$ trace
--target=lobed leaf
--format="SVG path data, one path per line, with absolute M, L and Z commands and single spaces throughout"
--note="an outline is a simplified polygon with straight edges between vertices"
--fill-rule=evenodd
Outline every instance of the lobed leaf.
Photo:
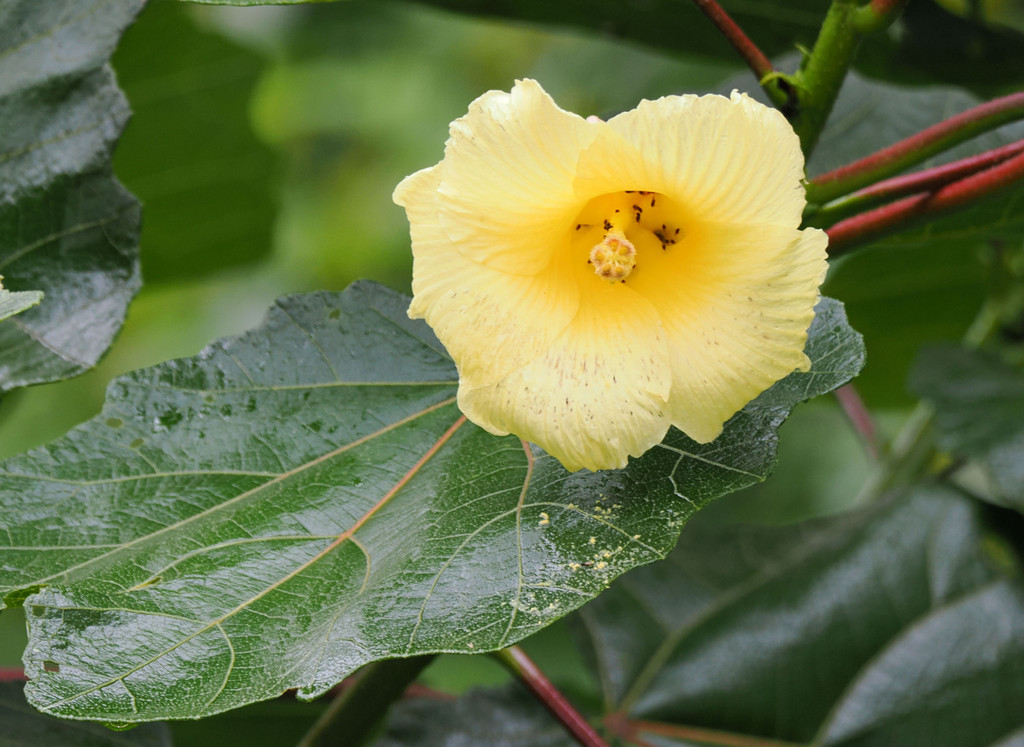
M 809 335 L 810 373 L 794 373 L 736 415 L 716 442 L 699 446 L 674 430 L 662 445 L 619 471 L 568 474 L 553 458 L 513 437 L 498 439 L 465 422 L 455 406 L 456 370 L 427 327 L 406 317 L 407 298 L 370 284 L 358 284 L 341 294 L 322 293 L 283 299 L 260 329 L 214 345 L 196 356 L 130 374 L 111 383 L 103 413 L 57 442 L 0 464 L 0 590 L 9 604 L 25 601 L 30 637 L 25 657 L 30 701 L 45 712 L 68 717 L 123 721 L 200 717 L 299 688 L 300 698 L 316 698 L 366 661 L 424 653 L 487 651 L 512 644 L 597 596 L 622 572 L 667 555 L 688 517 L 713 498 L 766 478 L 774 461 L 778 427 L 795 403 L 838 386 L 856 373 L 864 356 L 859 336 L 847 326 L 839 304 L 824 298 Z
M 140 205 L 111 175 L 110 154 L 130 112 L 107 62 L 123 29 L 131 22 L 144 0 L 3 0 L 0 30 L 0 204 L 0 273 L 11 291 L 42 290 L 48 302 L 0 324 L 0 391 L 73 376 L 93 366 L 110 345 L 125 316 L 127 305 L 140 284 L 137 250 Z

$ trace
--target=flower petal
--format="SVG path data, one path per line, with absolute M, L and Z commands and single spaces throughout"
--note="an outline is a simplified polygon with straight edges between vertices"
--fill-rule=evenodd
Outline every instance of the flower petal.
M 761 392 L 796 369 L 806 370 L 809 364 L 803 350 L 826 265 L 827 236 L 817 229 L 795 230 L 769 226 L 743 226 L 707 224 L 693 231 L 665 260 L 676 264 L 675 269 L 666 266 L 649 273 L 637 273 L 631 284 L 658 308 L 672 359 L 673 382 L 669 409 L 671 422 L 696 441 L 706 443 L 718 436 L 725 421 Z
M 804 161 L 798 138 L 781 113 L 735 91 L 729 99 L 721 96 L 671 96 L 652 101 L 642 101 L 637 108 L 614 117 L 607 123 L 641 154 L 642 176 L 645 190 L 667 193 L 691 213 L 712 221 L 759 223 L 798 228 L 806 199 L 801 181 L 804 175 Z
M 513 433 L 540 446 L 572 471 L 584 468 L 594 470 L 625 467 L 629 455 L 638 456 L 662 440 L 668 428 L 666 405 L 672 381 L 664 338 L 656 312 L 647 301 L 627 287 L 603 282 L 604 290 L 584 293 L 579 314 L 542 356 L 491 386 L 475 388 L 460 383 L 459 406 L 471 421 L 498 435 Z
M 579 303 L 579 292 L 575 280 L 558 273 L 564 263 L 552 263 L 550 270 L 534 275 L 514 275 L 501 272 L 467 258 L 458 251 L 439 224 L 438 189 L 445 163 L 409 175 L 395 190 L 395 201 L 406 206 L 410 223 L 414 256 L 412 288 L 414 295 L 408 314 L 414 318 L 425 318 L 457 364 L 461 379 L 471 386 L 487 385 L 538 357 L 558 338 L 575 316 Z
M 525 274 L 542 270 L 557 241 L 565 241 L 565 233 L 581 205 L 571 186 L 579 153 L 594 136 L 595 125 L 559 108 L 535 80 L 518 81 L 510 93 L 491 91 L 474 101 L 467 115 L 453 122 L 446 148 L 441 185 L 440 223 L 465 256 L 505 272 Z

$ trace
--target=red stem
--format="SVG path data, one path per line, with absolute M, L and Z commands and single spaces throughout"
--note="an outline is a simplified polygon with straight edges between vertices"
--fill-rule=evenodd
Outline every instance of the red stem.
M 585 747 L 611 747 L 597 733 L 589 723 L 568 701 L 564 696 L 517 645 L 497 652 L 497 658 L 517 676 L 545 706 L 565 727 L 579 743 Z
M 737 51 L 755 74 L 759 82 L 774 71 L 772 64 L 765 54 L 758 48 L 715 0 L 692 0 L 695 4 L 718 28 Z
M 874 184 L 855 193 L 851 198 L 861 198 L 882 199 L 924 191 L 932 190 L 1002 162 L 1024 151 L 1024 139 L 981 154 L 961 159 L 951 163 L 914 173 L 896 177 Z
M 867 157 L 814 178 L 808 184 L 808 199 L 813 202 L 824 203 L 877 181 L 884 177 L 901 171 L 979 134 L 1024 117 L 1024 92 L 1019 92 L 983 104 L 961 113 Z
M 869 412 L 859 394 L 852 384 L 847 384 L 833 392 L 844 413 L 860 437 L 865 449 L 872 458 L 878 459 L 880 452 L 876 428 Z
M 22 668 L 6 667 L 0 667 L 0 682 L 17 682 L 26 681 L 27 679 Z
M 913 219 L 956 210 L 1013 185 L 1024 177 L 1024 152 L 994 166 L 942 187 L 934 191 L 911 196 L 841 221 L 825 230 L 829 236 L 829 254 L 835 256 L 857 244 L 894 229 L 902 228 Z

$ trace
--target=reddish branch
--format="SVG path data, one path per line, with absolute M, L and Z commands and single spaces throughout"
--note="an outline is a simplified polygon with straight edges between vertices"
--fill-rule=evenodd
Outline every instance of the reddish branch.
M 1000 163 L 1024 151 L 1024 139 L 987 152 L 955 161 L 944 165 L 878 182 L 855 193 L 850 198 L 880 200 L 925 191 L 930 191 Z
M 22 668 L 4 667 L 0 667 L 0 682 L 19 682 L 24 681 L 27 679 Z
M 865 450 L 873 459 L 878 459 L 880 451 L 876 427 L 870 414 L 859 394 L 852 384 L 847 384 L 833 392 L 848 420 L 861 438 Z
M 755 74 L 759 82 L 774 71 L 772 64 L 765 54 L 758 48 L 715 0 L 692 0 L 695 4 L 716 26 L 737 51 Z
M 1019 92 L 986 103 L 954 116 L 870 156 L 817 177 L 808 183 L 808 199 L 813 202 L 824 203 L 906 169 L 979 134 L 1024 117 L 1024 92 Z
M 568 701 L 564 696 L 518 646 L 513 646 L 496 653 L 496 657 L 533 693 L 564 726 L 580 744 L 586 747 L 609 747 L 606 741 L 601 738 L 589 723 Z
M 996 193 L 1013 185 L 1024 178 L 1024 151 L 996 165 L 944 186 L 934 191 L 911 196 L 841 221 L 827 229 L 830 255 L 835 256 L 851 246 L 892 230 L 903 227 L 911 221 L 941 213 L 947 213 L 966 206 L 975 201 Z

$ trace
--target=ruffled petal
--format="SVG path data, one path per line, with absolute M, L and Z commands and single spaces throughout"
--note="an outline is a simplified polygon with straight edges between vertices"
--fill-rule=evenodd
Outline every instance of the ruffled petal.
M 438 223 L 438 189 L 445 163 L 409 175 L 395 190 L 394 200 L 406 207 L 410 223 L 414 258 L 412 287 L 414 296 L 409 311 L 411 318 L 425 318 L 457 364 L 461 379 L 471 386 L 486 386 L 538 357 L 559 337 L 575 316 L 579 303 L 579 291 L 576 281 L 562 273 L 563 263 L 553 262 L 545 272 L 532 275 L 510 275 L 474 261 L 461 254 Z
M 708 443 L 719 435 L 726 420 L 772 384 L 797 369 L 807 370 L 809 362 L 803 350 L 826 265 L 827 235 L 816 229 L 797 230 L 768 226 L 740 226 L 708 224 L 694 230 L 677 252 L 666 252 L 666 264 L 656 272 L 638 274 L 631 284 L 658 309 L 668 342 L 672 364 L 672 388 L 669 410 L 671 422 L 697 442 Z
M 569 224 L 582 205 L 571 187 L 579 154 L 594 136 L 595 125 L 559 108 L 535 80 L 518 81 L 510 93 L 491 91 L 474 101 L 467 115 L 452 123 L 444 161 L 444 170 L 439 190 L 444 200 L 440 203 L 440 224 L 466 257 L 508 273 L 528 274 L 542 270 L 548 257 L 566 237 Z
M 672 380 L 664 337 L 654 308 L 643 298 L 624 286 L 610 287 L 605 281 L 603 290 L 585 293 L 578 315 L 542 356 L 492 386 L 473 388 L 460 381 L 459 406 L 471 421 L 498 435 L 513 433 L 542 447 L 571 471 L 583 468 L 594 470 L 625 467 L 628 455 L 638 456 L 661 441 L 669 427 L 666 406 Z
M 692 213 L 710 221 L 759 223 L 798 228 L 806 202 L 803 185 L 804 161 L 798 138 L 781 113 L 735 91 L 729 99 L 721 96 L 671 96 L 652 101 L 642 101 L 637 108 L 614 117 L 607 123 L 641 154 L 641 161 L 630 168 L 642 169 L 643 189 L 666 193 Z

